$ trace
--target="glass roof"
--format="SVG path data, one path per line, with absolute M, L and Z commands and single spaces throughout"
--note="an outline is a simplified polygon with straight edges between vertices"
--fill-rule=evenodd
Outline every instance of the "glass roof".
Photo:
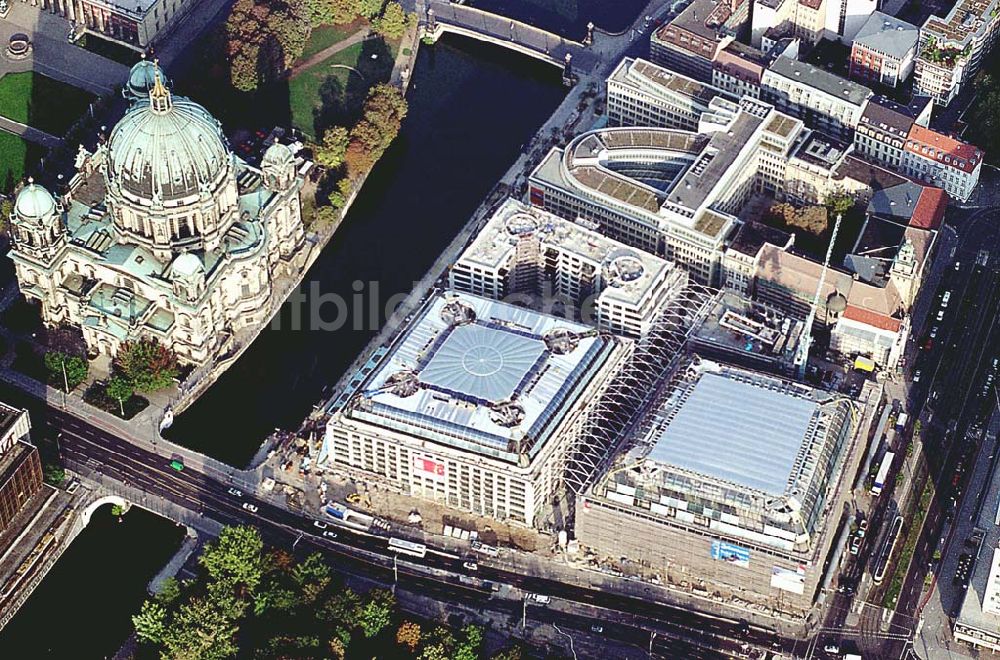
M 811 421 L 820 408 L 817 402 L 768 387 L 765 380 L 758 384 L 713 373 L 704 373 L 699 379 L 660 434 L 649 456 L 654 460 L 779 496 L 785 492 L 797 454 L 810 435 Z
M 502 328 L 485 326 L 477 323 L 453 328 L 442 344 L 438 347 L 420 373 L 420 381 L 447 392 L 481 401 L 494 402 L 509 400 L 518 390 L 545 352 L 545 345 L 541 340 L 508 331 Z

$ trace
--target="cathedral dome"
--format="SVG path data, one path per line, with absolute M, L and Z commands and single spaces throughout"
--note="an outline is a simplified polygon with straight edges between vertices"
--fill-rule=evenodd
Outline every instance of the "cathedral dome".
M 14 209 L 17 216 L 22 219 L 38 219 L 46 217 L 56 210 L 56 202 L 54 198 L 45 188 L 30 181 L 18 194 L 15 201 Z
M 108 144 L 108 180 L 120 185 L 122 190 L 140 199 L 157 202 L 176 201 L 205 191 L 210 193 L 230 168 L 232 160 L 219 124 L 201 105 L 184 98 L 172 99 L 170 93 L 160 81 L 158 69 L 154 69 L 154 86 L 147 98 L 136 102 L 112 131 Z
M 142 59 L 131 68 L 128 79 L 123 92 L 126 97 L 132 100 L 138 100 L 148 98 L 149 93 L 154 87 L 157 76 L 162 76 L 162 71 L 160 70 L 157 62 L 144 59 Z
M 285 165 L 294 161 L 294 155 L 289 147 L 280 143 L 276 142 L 267 148 L 262 157 L 262 166 L 272 165 L 277 166 Z

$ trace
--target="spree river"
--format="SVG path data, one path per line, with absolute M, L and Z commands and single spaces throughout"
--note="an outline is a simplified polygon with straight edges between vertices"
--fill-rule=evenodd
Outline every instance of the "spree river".
M 466 222 L 478 205 L 565 96 L 560 71 L 555 67 L 470 40 L 446 37 L 432 47 L 421 46 L 409 94 L 409 112 L 398 138 L 377 165 L 335 236 L 315 263 L 301 287 L 304 301 L 287 303 L 277 319 L 212 388 L 179 417 L 167 436 L 179 443 L 237 465 L 246 464 L 266 435 L 277 427 L 295 430 L 327 388 L 337 381 L 385 319 L 382 309 L 391 296 L 410 290 Z M 345 317 L 332 297 L 347 301 L 347 326 L 329 330 Z M 360 314 L 354 313 L 356 301 L 365 301 Z M 376 319 L 369 318 L 374 307 L 379 307 Z
M 0 634 L 0 658 L 15 660 L 47 658 L 91 660 L 112 657 L 132 631 L 131 615 L 137 612 L 146 596 L 146 585 L 178 549 L 183 535 L 183 529 L 166 520 L 134 507 L 118 522 L 108 505 L 96 510 L 89 524 L 74 541 L 16 615 Z

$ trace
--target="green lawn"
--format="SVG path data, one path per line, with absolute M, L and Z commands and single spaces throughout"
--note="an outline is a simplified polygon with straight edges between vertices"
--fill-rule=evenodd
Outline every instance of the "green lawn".
M 292 124 L 308 136 L 315 138 L 330 125 L 352 125 L 357 119 L 370 86 L 389 79 L 399 42 L 386 43 L 380 39 L 372 39 L 352 46 L 302 71 L 289 80 L 289 105 Z
M 59 137 L 80 117 L 85 113 L 89 104 L 95 97 L 90 93 L 34 72 L 5 74 L 0 80 L 0 115 L 21 123 L 29 125 Z
M 366 21 L 360 19 L 351 23 L 338 25 L 324 25 L 314 28 L 300 58 L 303 60 L 328 47 L 345 39 L 367 25 Z
M 17 136 L 0 130 L 0 191 L 10 193 L 16 183 L 23 179 L 25 171 L 36 164 L 44 153 L 44 149 L 38 145 L 28 142 Z

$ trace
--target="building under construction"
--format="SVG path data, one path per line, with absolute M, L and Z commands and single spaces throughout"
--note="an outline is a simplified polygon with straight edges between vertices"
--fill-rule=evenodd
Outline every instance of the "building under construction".
M 676 586 L 797 613 L 808 610 L 818 592 L 837 527 L 867 440 L 859 404 L 848 398 L 776 376 L 704 359 L 692 354 L 655 393 L 647 414 L 635 425 L 624 449 L 578 497 L 575 534 L 582 545 L 602 557 L 632 560 Z

